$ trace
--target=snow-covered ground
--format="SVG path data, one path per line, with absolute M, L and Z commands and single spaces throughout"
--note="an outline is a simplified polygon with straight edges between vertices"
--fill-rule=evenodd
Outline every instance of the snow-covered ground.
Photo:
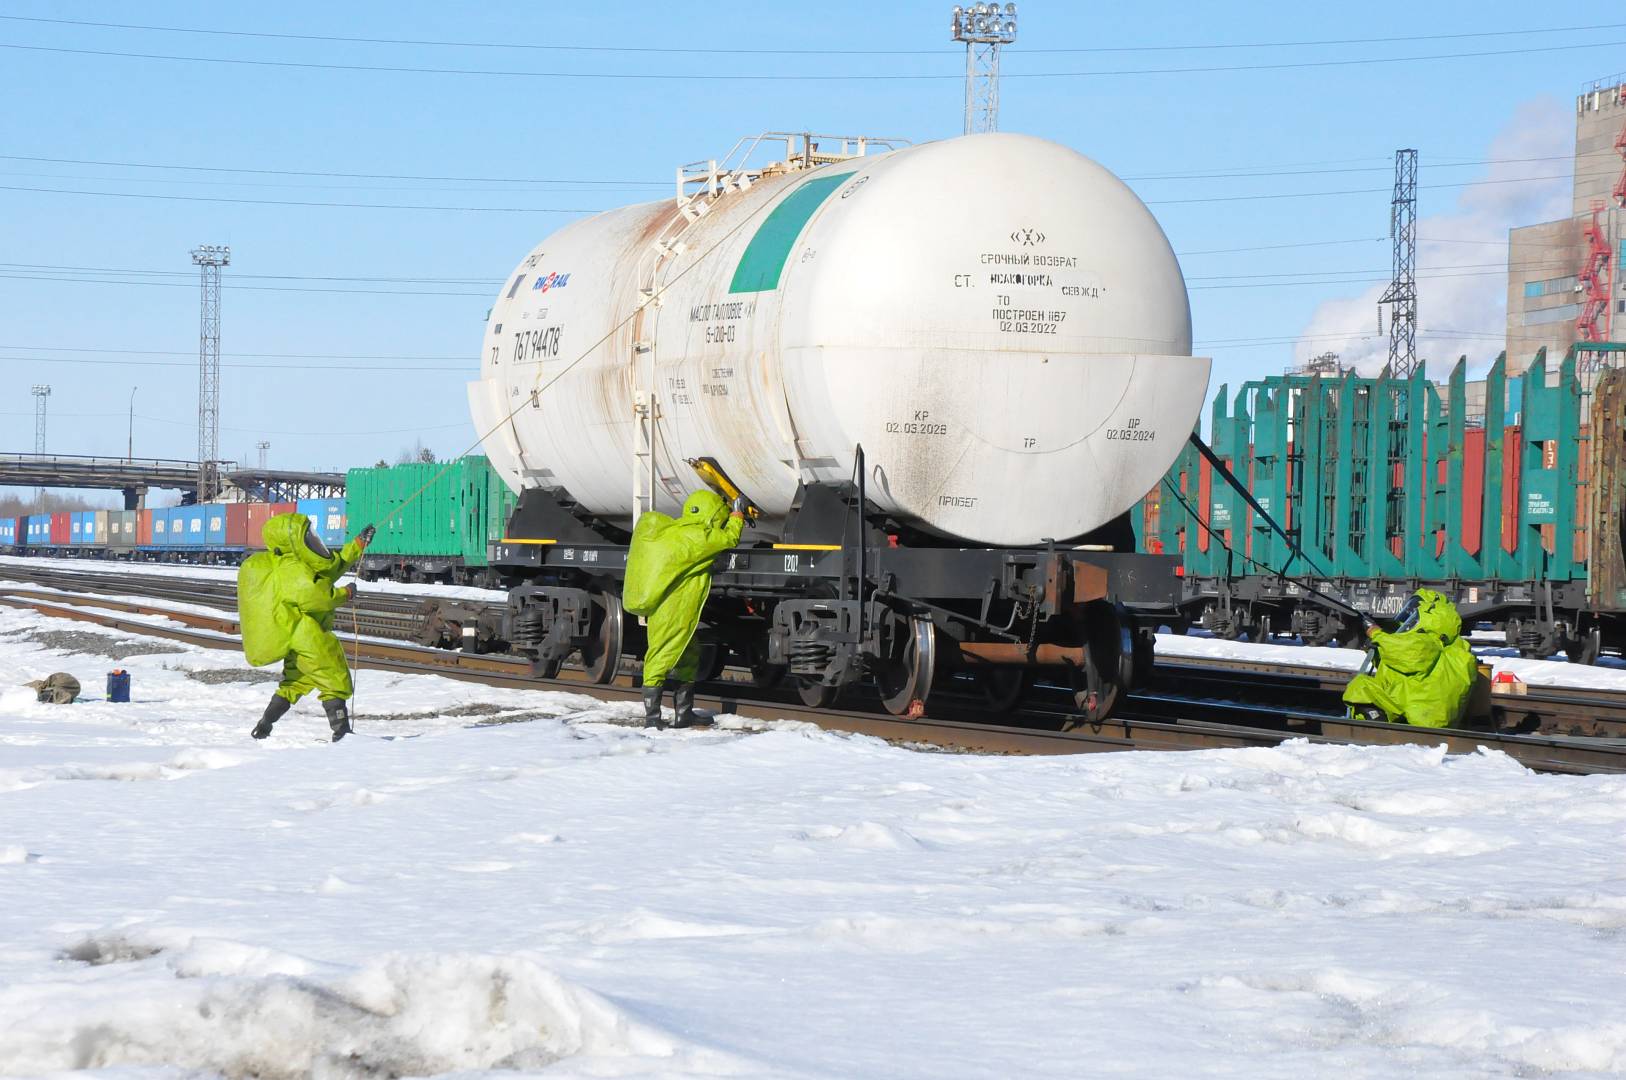
M 358 737 L 330 746 L 318 707 L 303 702 L 265 744 L 245 737 L 270 691 L 231 654 L 125 640 L 31 613 L 0 610 L 0 1075 L 97 1068 L 105 1076 L 374 1076 L 517 1070 L 552 1076 L 975 1077 L 1059 1076 L 1460 1077 L 1603 1074 L 1626 1069 L 1626 1023 L 1618 1010 L 1626 958 L 1626 778 L 1537 777 L 1497 754 L 1444 759 L 1436 750 L 1288 745 L 1278 749 L 1040 759 L 921 753 L 787 724 L 659 734 L 628 726 L 636 710 L 565 695 L 488 689 L 429 677 L 360 673 Z M 40 706 L 20 683 L 57 670 L 78 674 L 91 701 Z M 118 664 L 134 673 L 133 704 L 100 701 L 100 673 Z

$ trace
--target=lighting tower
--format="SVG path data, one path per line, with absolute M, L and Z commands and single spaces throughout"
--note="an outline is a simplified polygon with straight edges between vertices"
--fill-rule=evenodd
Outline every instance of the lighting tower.
M 262 440 L 256 443 L 256 448 L 258 452 L 258 467 L 263 474 L 267 468 L 267 454 L 271 444 L 267 441 Z
M 51 386 L 44 384 L 34 384 L 31 391 L 36 400 L 35 413 L 35 454 L 42 455 L 46 452 L 47 401 L 52 391 Z
M 218 456 L 220 379 L 220 269 L 230 263 L 230 247 L 205 245 L 191 251 L 192 262 L 200 267 L 201 283 L 200 312 L 199 434 L 198 445 L 199 480 L 197 499 L 200 503 L 212 499 L 220 490 L 217 462 Z
M 1395 177 L 1391 208 L 1390 234 L 1393 241 L 1392 282 L 1377 303 L 1391 306 L 1389 354 L 1388 367 L 1395 378 L 1409 378 L 1419 365 L 1416 350 L 1417 299 L 1415 271 L 1416 255 L 1416 186 L 1418 162 L 1416 149 L 1401 149 L 1395 153 Z
M 955 6 L 952 16 L 952 39 L 966 45 L 964 134 L 996 131 L 999 101 L 999 62 L 1001 46 L 1014 43 L 1016 35 L 1016 4 L 1007 2 L 1002 9 L 998 3 L 978 3 L 967 7 Z

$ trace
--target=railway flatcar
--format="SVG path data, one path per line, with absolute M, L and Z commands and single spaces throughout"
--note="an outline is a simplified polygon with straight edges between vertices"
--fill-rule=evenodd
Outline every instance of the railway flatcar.
M 761 512 L 745 544 L 720 559 L 702 633 L 713 657 L 749 666 L 762 681 L 789 678 L 805 701 L 826 704 L 847 687 L 874 684 L 888 710 L 916 716 L 950 674 L 974 677 L 995 704 L 1013 704 L 1036 671 L 1070 682 L 1084 715 L 1099 719 L 1151 661 L 1142 619 L 1177 602 L 1176 558 L 1134 553 L 1127 513 L 1173 462 L 1202 409 L 1210 361 L 1192 355 L 1187 289 L 1168 239 L 1144 204 L 1108 170 L 1068 148 L 1027 135 L 985 134 L 914 146 L 860 138 L 770 135 L 743 141 L 729 157 L 680 170 L 675 198 L 603 213 L 565 227 L 532 249 L 508 276 L 489 316 L 470 408 L 493 465 L 520 498 L 492 561 L 513 582 L 505 635 L 545 673 L 577 653 L 595 678 L 609 681 L 642 632 L 619 602 L 631 526 L 642 512 L 673 512 L 702 483 L 745 492 Z
M 1357 643 L 1359 622 L 1319 601 L 1310 590 L 1338 595 L 1369 615 L 1393 615 L 1416 588 L 1426 586 L 1451 596 L 1468 622 L 1495 626 L 1523 655 L 1592 662 L 1603 649 L 1626 650 L 1626 564 L 1622 563 L 1626 421 L 1626 346 L 1599 343 L 1572 349 L 1551 372 L 1544 352 L 1512 376 L 1505 354 L 1492 365 L 1481 384 L 1467 384 L 1465 359 L 1437 386 L 1420 373 L 1410 379 L 1282 376 L 1246 383 L 1233 399 L 1222 387 L 1212 406 L 1210 432 L 1215 453 L 1293 540 L 1284 540 L 1191 449 L 1184 451 L 1140 509 L 1136 525 L 1143 547 L 1181 556 L 1184 593 L 1178 624 L 1196 624 L 1222 637 L 1258 639 L 1292 633 L 1313 644 Z

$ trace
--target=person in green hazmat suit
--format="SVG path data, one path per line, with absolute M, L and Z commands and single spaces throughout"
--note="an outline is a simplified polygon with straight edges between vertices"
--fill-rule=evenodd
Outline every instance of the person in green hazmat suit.
M 1376 653 L 1376 670 L 1372 673 L 1353 676 L 1343 695 L 1344 701 L 1369 718 L 1435 728 L 1455 726 L 1461 721 L 1477 674 L 1477 663 L 1466 641 L 1461 636 L 1461 619 L 1453 604 L 1444 596 L 1427 588 L 1416 591 L 1417 615 L 1412 629 L 1390 633 L 1370 623 L 1367 632 Z
M 646 726 L 665 727 L 661 712 L 662 689 L 669 676 L 678 684 L 674 692 L 675 727 L 686 727 L 698 722 L 693 708 L 700 653 L 696 632 L 711 586 L 711 567 L 716 556 L 739 543 L 747 505 L 742 496 L 729 505 L 717 493 L 704 488 L 690 495 L 677 518 L 651 510 L 640 515 L 629 548 L 623 600 L 624 609 L 647 620 L 648 645 L 644 659 L 642 684 Z
M 335 743 L 351 732 L 347 703 L 354 689 L 342 645 L 331 629 L 336 611 L 354 597 L 355 587 L 335 588 L 337 580 L 358 563 L 374 532 L 371 525 L 335 555 L 322 543 L 305 514 L 291 513 L 271 517 L 261 530 L 265 549 L 249 557 L 240 568 L 238 578 L 238 609 L 245 657 L 254 667 L 283 662 L 282 680 L 251 736 L 257 740 L 268 737 L 275 723 L 304 695 L 314 690 L 319 694 Z

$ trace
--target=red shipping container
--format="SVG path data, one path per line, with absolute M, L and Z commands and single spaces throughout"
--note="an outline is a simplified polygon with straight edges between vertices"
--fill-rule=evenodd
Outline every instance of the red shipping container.
M 57 512 L 50 515 L 50 522 L 49 541 L 52 546 L 65 546 L 70 543 L 71 531 L 71 512 Z
M 254 550 L 263 550 L 263 529 L 265 524 L 276 512 L 276 507 L 271 504 L 257 503 L 247 505 L 247 514 L 245 526 L 245 547 Z
M 225 543 L 228 547 L 242 547 L 248 544 L 248 521 L 251 504 L 243 503 L 230 503 L 226 504 Z
M 138 547 L 152 546 L 153 540 L 153 511 L 149 509 L 140 509 L 137 514 L 136 527 L 136 542 Z

